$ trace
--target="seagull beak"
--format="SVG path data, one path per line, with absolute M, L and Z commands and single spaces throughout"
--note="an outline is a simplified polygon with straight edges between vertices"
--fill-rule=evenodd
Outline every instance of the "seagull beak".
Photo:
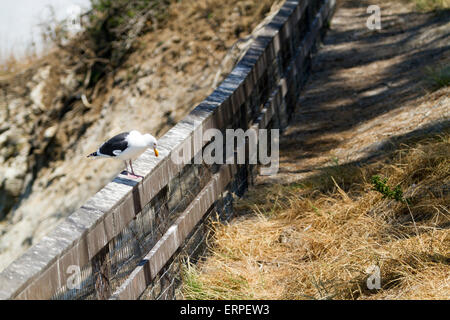
M 154 152 L 157 158 L 159 155 L 158 150 L 155 148 L 154 147 Z

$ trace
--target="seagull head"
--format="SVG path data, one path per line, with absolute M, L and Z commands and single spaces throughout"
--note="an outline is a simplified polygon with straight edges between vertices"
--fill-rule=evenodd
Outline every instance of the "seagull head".
M 148 147 L 152 147 L 154 151 L 156 157 L 160 156 L 159 155 L 157 148 L 157 141 L 155 137 L 150 134 L 144 134 L 143 136 Z

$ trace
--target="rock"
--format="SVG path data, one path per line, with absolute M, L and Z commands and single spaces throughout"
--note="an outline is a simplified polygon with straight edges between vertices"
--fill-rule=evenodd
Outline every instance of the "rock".
M 33 102 L 33 110 L 37 111 L 36 107 L 37 108 L 42 111 L 44 111 L 47 109 L 46 108 L 43 102 L 43 98 L 44 92 L 45 82 L 42 82 L 39 84 L 31 91 L 30 96 Z
M 55 135 L 57 131 L 57 125 L 53 126 L 52 126 L 46 129 L 44 133 L 44 139 L 48 140 L 52 139 Z
M 44 89 L 46 86 L 50 71 L 51 66 L 46 66 L 46 67 L 39 69 L 32 79 L 37 85 L 33 87 L 33 88 L 30 93 L 30 97 L 34 105 L 38 107 L 40 110 L 45 111 L 47 108 L 44 102 L 44 98 L 46 93 Z
M 75 89 L 79 86 L 79 82 L 74 72 L 70 72 L 65 78 L 62 78 L 61 83 L 70 91 L 75 91 Z
M 25 172 L 19 168 L 7 168 L 4 172 L 4 186 L 3 188 L 5 192 L 9 193 L 9 195 L 13 197 L 17 197 L 21 194 L 23 182 L 23 178 L 25 177 Z
M 21 170 L 18 168 L 1 168 L 0 173 L 0 220 L 2 220 L 15 204 L 19 196 L 21 195 L 23 186 L 25 171 Z
M 8 140 L 8 131 L 5 132 L 1 134 L 0 135 L 0 148 L 4 147 L 6 144 Z

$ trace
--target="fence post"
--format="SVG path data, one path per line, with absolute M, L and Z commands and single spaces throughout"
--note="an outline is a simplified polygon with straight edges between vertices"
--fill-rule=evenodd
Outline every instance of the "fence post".
M 109 247 L 108 245 L 103 248 L 93 257 L 92 262 L 92 271 L 94 279 L 96 298 L 99 300 L 105 300 L 109 298 L 111 294 L 110 278 L 111 270 L 109 260 L 108 258 L 109 254 Z

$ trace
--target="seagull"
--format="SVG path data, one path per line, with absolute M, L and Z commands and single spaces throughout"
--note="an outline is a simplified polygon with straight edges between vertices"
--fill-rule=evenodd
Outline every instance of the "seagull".
M 106 157 L 107 158 L 115 158 L 124 161 L 126 170 L 128 176 L 138 177 L 143 178 L 143 177 L 135 174 L 132 165 L 132 160 L 134 160 L 146 150 L 147 148 L 152 147 L 157 158 L 159 154 L 156 148 L 157 146 L 157 141 L 155 137 L 150 134 L 141 134 L 139 131 L 133 130 L 129 132 L 124 132 L 116 135 L 101 145 L 98 150 L 88 155 L 87 157 L 100 158 Z M 131 170 L 131 175 L 128 171 L 128 166 L 127 161 L 128 159 Z

